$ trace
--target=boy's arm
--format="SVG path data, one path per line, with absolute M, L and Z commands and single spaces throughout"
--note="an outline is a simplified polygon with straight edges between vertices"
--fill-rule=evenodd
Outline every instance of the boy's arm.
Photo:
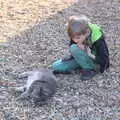
M 88 46 L 87 48 L 87 52 L 88 56 L 94 60 L 95 60 L 96 56 L 93 54 L 92 53 L 90 48 Z
M 101 70 L 100 68 L 101 73 L 103 73 L 105 69 L 107 69 L 109 66 L 109 54 L 107 45 L 104 39 L 101 39 L 97 41 L 94 43 L 94 45 L 96 49 L 96 53 L 97 53 L 95 58 L 95 62 L 100 65 Z

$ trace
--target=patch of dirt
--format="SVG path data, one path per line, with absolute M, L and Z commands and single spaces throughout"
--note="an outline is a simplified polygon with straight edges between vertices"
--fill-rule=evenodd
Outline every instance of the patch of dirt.
M 30 0 L 32 1 L 26 0 L 15 0 L 17 1 L 11 0 L 4 0 L 6 1 L 0 0 L 0 34 L 0 42 L 4 42 L 5 41 L 10 37 L 15 36 L 13 35 L 19 34 L 26 29 L 28 29 L 36 24 L 38 24 L 39 23 L 41 19 L 45 19 L 45 18 L 53 15 L 56 14 L 57 11 L 64 9 L 70 5 L 70 2 L 68 2 L 64 0 L 56 0 L 58 1 L 50 0 Z M 71 2 L 72 4 L 72 1 Z
M 11 117 L 11 119 L 18 120 L 51 120 L 69 120 L 120 120 L 120 47 L 119 49 L 120 43 L 119 37 L 120 25 L 119 27 L 120 21 L 119 15 L 120 11 L 120 0 L 111 0 L 107 1 L 103 0 L 95 1 L 97 0 L 92 0 L 88 1 L 78 0 L 78 2 L 62 9 L 56 9 L 63 5 L 62 2 L 57 7 L 57 2 L 53 1 L 54 4 L 50 3 L 50 11 L 47 6 L 47 12 L 43 18 L 42 20 L 40 16 L 36 16 L 34 20 L 34 15 L 38 10 L 40 6 L 32 13 L 33 17 L 28 17 L 27 13 L 22 10 L 22 4 L 21 6 L 20 13 L 16 13 L 19 17 L 19 19 L 29 18 L 28 26 L 24 21 L 21 22 L 19 27 L 16 28 L 16 24 L 11 26 L 16 29 L 20 27 L 20 31 L 16 31 L 15 34 L 9 34 L 9 31 L 15 30 L 12 27 L 8 30 L 7 45 L 1 46 L 0 49 L 0 67 L 1 65 L 0 74 L 0 79 L 1 83 L 0 90 L 0 114 L 1 120 L 4 118 L 6 120 Z M 106 41 L 108 45 L 110 53 L 110 63 L 111 63 L 109 71 L 104 72 L 104 74 L 100 74 L 96 76 L 91 80 L 86 82 L 80 80 L 80 76 L 79 72 L 74 72 L 68 75 L 58 75 L 57 77 L 59 82 L 58 89 L 55 95 L 47 105 L 34 107 L 30 105 L 25 105 L 20 102 L 16 102 L 16 98 L 11 89 L 16 86 L 20 86 L 24 82 L 12 77 L 13 74 L 37 68 L 43 67 L 47 67 L 52 64 L 55 60 L 61 58 L 68 51 L 68 47 L 67 43 L 68 37 L 66 31 L 65 23 L 71 15 L 79 15 L 84 14 L 88 16 L 93 22 L 99 24 L 104 30 L 106 37 Z M 39 5 L 39 1 L 37 1 L 33 4 Z M 38 18 L 38 22 L 33 22 L 36 18 Z M 25 8 L 30 12 L 32 10 Z M 54 14 L 50 13 L 55 10 Z M 3 30 L 8 29 L 3 27 Z M 30 29 L 23 29 L 27 27 Z M 21 14 L 22 11 L 25 14 Z M 44 12 L 41 14 L 44 16 Z M 27 1 L 25 5 L 27 5 Z M 47 17 L 47 13 L 49 14 Z M 31 4 L 28 5 L 32 6 Z

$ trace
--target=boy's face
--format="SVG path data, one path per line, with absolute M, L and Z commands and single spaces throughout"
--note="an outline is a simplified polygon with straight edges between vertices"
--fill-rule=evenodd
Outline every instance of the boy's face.
M 77 35 L 72 38 L 73 41 L 78 44 L 81 44 L 85 41 L 86 37 L 85 36 L 81 34 L 82 35 Z
M 77 35 L 72 38 L 73 41 L 78 44 L 83 44 L 83 43 L 87 38 L 89 36 L 90 32 L 86 32 L 85 34 Z

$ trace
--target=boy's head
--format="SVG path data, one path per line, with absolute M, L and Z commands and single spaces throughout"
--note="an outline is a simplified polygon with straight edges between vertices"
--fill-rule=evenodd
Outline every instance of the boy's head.
M 87 37 L 90 31 L 89 30 L 88 23 L 91 21 L 85 16 L 80 16 L 82 17 L 75 16 L 71 16 L 68 21 L 67 27 L 68 37 L 69 35 L 70 39 L 74 39 L 76 37 L 80 37 L 78 36 L 85 35 Z

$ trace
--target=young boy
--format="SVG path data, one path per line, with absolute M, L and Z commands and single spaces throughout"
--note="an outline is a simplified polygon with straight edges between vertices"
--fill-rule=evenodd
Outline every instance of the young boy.
M 81 68 L 82 70 L 81 75 L 82 73 L 81 78 L 83 80 L 88 80 L 92 78 L 98 71 L 99 68 L 99 72 L 103 73 L 108 67 L 109 69 L 109 54 L 108 50 L 104 37 L 103 33 L 101 29 L 98 25 L 90 23 L 87 17 L 83 16 L 81 17 L 75 16 L 71 16 L 68 22 L 67 29 L 68 35 L 70 39 L 70 43 L 69 48 L 71 54 L 69 57 L 59 60 L 58 60 L 52 64 L 52 66 L 55 71 L 62 72 L 66 72 L 77 68 Z

